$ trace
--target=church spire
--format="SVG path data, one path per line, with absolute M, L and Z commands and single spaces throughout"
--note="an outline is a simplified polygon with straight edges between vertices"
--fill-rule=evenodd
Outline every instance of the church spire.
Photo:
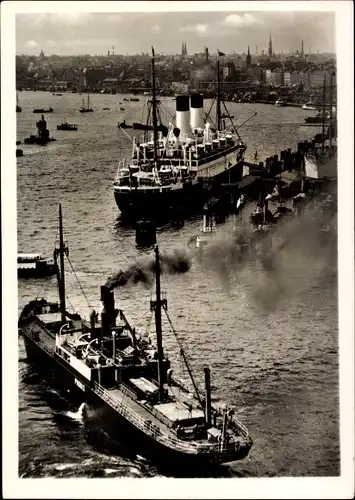
M 269 40 L 268 55 L 270 59 L 273 56 L 272 41 L 271 35 L 271 31 L 270 30 L 269 36 Z
M 251 61 L 250 48 L 248 44 L 248 49 L 247 53 L 246 62 L 247 67 L 249 67 L 251 65 Z

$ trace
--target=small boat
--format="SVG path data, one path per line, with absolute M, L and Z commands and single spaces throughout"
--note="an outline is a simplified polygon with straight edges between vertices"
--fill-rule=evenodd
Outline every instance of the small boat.
M 60 93 L 52 93 L 53 96 L 61 96 L 64 94 Z
M 49 113 L 54 111 L 52 107 L 51 107 L 47 109 L 39 108 L 37 108 L 33 110 L 33 113 Z
M 110 110 L 110 108 L 108 107 L 104 107 L 103 110 Z
M 16 94 L 16 112 L 22 112 L 22 109 L 20 105 L 19 106 L 18 95 L 18 91 Z
M 139 100 L 139 98 L 133 98 L 133 97 L 129 99 L 130 101 L 134 102 L 138 102 Z
M 126 110 L 122 107 L 120 107 L 120 111 L 124 111 Z
M 122 121 L 124 122 L 119 122 L 118 125 L 119 128 L 130 129 L 132 128 L 132 125 L 130 125 L 126 124 L 125 120 Z
M 42 114 L 41 120 L 40 120 L 36 123 L 37 131 L 37 135 L 31 135 L 28 137 L 24 139 L 24 143 L 27 144 L 32 144 L 45 145 L 49 142 L 56 141 L 56 139 L 54 138 L 50 138 L 49 135 L 49 131 L 47 128 L 47 123 Z
M 78 126 L 74 124 L 69 124 L 68 122 L 64 122 L 59 125 L 57 125 L 57 130 L 73 131 L 77 131 L 78 130 Z
M 279 107 L 283 107 L 286 106 L 286 102 L 283 99 L 279 98 L 275 101 L 275 106 Z
M 329 122 L 330 118 L 330 113 L 326 112 L 325 113 L 319 112 L 318 114 L 314 116 L 310 116 L 305 118 L 305 123 L 308 124 L 320 124 L 320 126 L 323 122 L 324 121 L 325 123 Z
M 313 102 L 310 101 L 306 103 L 302 106 L 303 111 L 304 110 L 317 110 L 317 108 L 314 104 Z
M 50 276 L 57 273 L 58 267 L 54 260 L 43 257 L 43 255 L 39 253 L 19 253 L 17 257 L 17 267 L 18 277 L 39 277 Z
M 17 148 L 16 151 L 16 157 L 22 157 L 23 155 L 23 150 L 19 148 Z
M 127 98 L 122 99 L 127 102 L 129 102 L 129 99 Z
M 82 113 L 89 112 L 93 112 L 93 110 L 90 106 L 90 101 L 89 92 L 87 95 L 87 105 L 85 106 L 84 98 L 83 96 L 82 107 L 78 110 Z

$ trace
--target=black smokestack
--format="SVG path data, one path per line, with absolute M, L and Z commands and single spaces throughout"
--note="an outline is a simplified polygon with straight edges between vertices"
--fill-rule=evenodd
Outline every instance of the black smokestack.
M 110 327 L 115 325 L 115 320 L 117 315 L 117 311 L 115 310 L 114 295 L 112 291 L 108 287 L 104 285 L 105 286 L 101 286 L 101 295 L 100 299 L 102 303 L 103 307 L 101 314 L 101 318 L 103 331 L 106 334 Z
M 117 287 L 121 287 L 141 283 L 148 286 L 151 286 L 154 280 L 155 266 L 156 265 L 154 256 L 149 256 L 145 258 L 139 259 L 124 270 L 120 270 L 108 278 L 105 286 L 109 291 Z M 180 249 L 176 249 L 169 252 L 162 252 L 160 256 L 161 268 L 161 273 L 176 274 L 182 274 L 190 270 L 191 264 L 191 259 L 187 251 Z

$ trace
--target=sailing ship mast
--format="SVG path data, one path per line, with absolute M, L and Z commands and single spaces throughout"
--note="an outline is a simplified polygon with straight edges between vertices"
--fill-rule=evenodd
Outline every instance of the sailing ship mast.
M 155 69 L 155 54 L 153 46 L 152 49 L 152 110 L 153 132 L 153 136 L 154 158 L 154 162 L 156 165 L 157 157 L 157 109 L 156 92 Z

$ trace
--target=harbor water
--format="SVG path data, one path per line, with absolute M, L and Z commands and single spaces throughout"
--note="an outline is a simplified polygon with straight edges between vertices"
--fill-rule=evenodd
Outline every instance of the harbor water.
M 200 230 L 200 216 L 185 221 L 184 227 L 177 229 L 168 225 L 158 230 L 157 239 L 162 251 L 177 250 L 185 253 L 191 262 L 190 270 L 184 274 L 163 276 L 162 289 L 167 292 L 170 316 L 186 348 L 195 373 L 202 374 L 205 364 L 211 366 L 214 402 L 232 406 L 251 434 L 254 444 L 247 459 L 223 466 L 224 475 L 236 477 L 309 476 L 335 476 L 340 474 L 339 449 L 337 288 L 336 258 L 316 246 L 297 251 L 284 250 L 277 273 L 266 276 L 254 266 L 240 269 L 229 262 L 227 241 L 206 259 L 201 259 L 189 243 Z M 86 296 L 81 295 L 75 274 L 67 263 L 67 294 L 69 306 L 88 317 L 89 305 L 99 311 L 99 288 L 113 272 L 126 268 L 138 258 L 143 258 L 149 251 L 135 249 L 135 232 L 120 221 L 113 194 L 112 185 L 119 160 L 130 155 L 131 145 L 127 135 L 117 128 L 117 121 L 142 121 L 143 96 L 139 102 L 124 102 L 121 95 L 91 95 L 92 113 L 79 114 L 82 96 L 75 94 L 52 95 L 47 92 L 19 92 L 22 113 L 17 113 L 17 139 L 22 141 L 35 131 L 35 123 L 40 116 L 32 113 L 33 109 L 53 107 L 55 112 L 45 115 L 50 134 L 58 140 L 46 146 L 23 145 L 24 156 L 17 159 L 17 228 L 19 252 L 41 252 L 51 257 L 58 230 L 58 204 L 62 203 L 65 237 L 70 249 L 69 257 Z M 163 471 L 134 451 L 116 447 L 98 425 L 97 432 L 88 434 L 79 410 L 82 401 L 75 402 L 40 378 L 34 365 L 27 363 L 23 340 L 19 337 L 19 477 L 150 477 L 160 475 L 175 475 L 175 471 Z M 256 116 L 239 130 L 248 147 L 246 159 L 253 162 L 256 150 L 260 161 L 305 139 L 311 139 L 318 130 L 300 126 L 310 112 L 295 108 L 280 108 L 268 105 L 231 103 L 229 107 L 236 124 L 241 124 L 256 111 Z M 143 332 L 149 327 L 151 288 L 137 284 L 115 289 L 116 307 L 122 308 L 133 325 Z M 56 297 L 56 278 L 44 280 L 20 280 L 18 285 L 19 313 L 26 302 L 38 296 Z M 181 364 L 176 343 L 165 321 L 163 325 L 165 350 L 178 372 Z M 231 232 L 234 221 L 230 218 L 217 229 L 222 239 Z M 57 131 L 56 126 L 64 121 L 78 125 L 78 132 Z M 163 97 L 162 105 L 173 116 L 174 100 Z M 133 132 L 139 138 L 142 132 Z

